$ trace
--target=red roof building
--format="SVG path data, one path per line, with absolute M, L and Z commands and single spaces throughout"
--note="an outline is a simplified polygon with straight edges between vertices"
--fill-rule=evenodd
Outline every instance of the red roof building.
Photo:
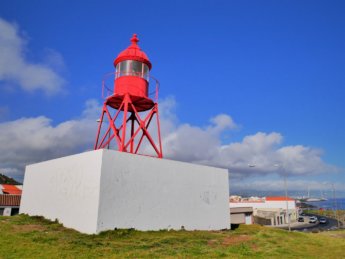
M 0 216 L 11 216 L 15 215 L 19 213 L 19 209 L 21 200 L 21 195 L 4 194 L 0 194 Z
M 5 194 L 21 195 L 22 194 L 22 190 L 16 186 L 14 185 L 5 184 L 1 184 L 0 186 L 2 190 L 2 193 Z
M 0 195 L 0 207 L 8 207 L 6 206 L 13 207 L 20 207 L 21 195 Z
M 285 200 L 289 201 L 293 201 L 295 200 L 289 197 L 281 196 L 268 196 L 267 198 L 266 196 L 266 201 L 287 201 Z

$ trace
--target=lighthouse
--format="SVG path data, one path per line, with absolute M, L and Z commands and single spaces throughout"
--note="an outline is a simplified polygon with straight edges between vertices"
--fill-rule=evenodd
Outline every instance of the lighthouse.
M 103 231 L 118 229 L 157 230 L 167 229 L 204 230 L 230 229 L 229 204 L 229 191 L 228 170 L 224 169 L 176 161 L 163 158 L 158 111 L 158 96 L 159 82 L 151 75 L 152 63 L 138 45 L 139 38 L 134 33 L 129 47 L 118 54 L 114 61 L 115 71 L 109 74 L 102 83 L 102 91 L 104 100 L 93 150 L 26 166 L 20 212 L 33 216 L 42 216 L 51 220 L 57 220 L 65 226 L 87 234 L 97 234 Z
M 114 141 L 118 151 L 136 154 L 140 154 L 151 155 L 159 158 L 163 158 L 158 107 L 158 97 L 159 83 L 154 77 L 150 76 L 152 65 L 145 52 L 141 50 L 138 44 L 139 40 L 136 34 L 130 39 L 131 45 L 120 53 L 114 61 L 115 72 L 111 74 L 114 78 L 114 86 L 111 93 L 103 81 L 103 92 L 110 93 L 105 98 L 99 122 L 94 149 L 96 150 L 110 147 Z M 148 145 L 152 147 L 153 151 L 151 154 L 140 153 L 144 140 L 148 140 Z M 155 127 L 151 127 L 153 123 L 157 123 Z M 156 140 L 152 137 L 155 136 Z

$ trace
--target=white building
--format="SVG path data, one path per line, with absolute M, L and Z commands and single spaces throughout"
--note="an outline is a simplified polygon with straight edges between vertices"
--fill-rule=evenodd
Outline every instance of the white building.
M 253 208 L 254 222 L 259 224 L 266 225 L 279 225 L 288 223 L 288 219 L 286 211 L 287 204 L 288 206 L 288 212 L 290 216 L 290 221 L 292 222 L 296 221 L 298 215 L 296 207 L 296 203 L 294 199 L 287 197 L 287 198 L 279 196 L 273 197 L 269 197 L 259 198 L 257 197 L 243 198 L 239 196 L 231 196 L 229 204 L 230 210 L 236 208 L 246 208 L 250 207 Z
M 15 215 L 19 213 L 19 209 L 21 197 L 21 195 L 4 194 L 0 194 L 0 216 L 10 216 Z
M 249 225 L 254 223 L 253 212 L 253 208 L 251 207 L 236 207 L 234 208 L 230 208 L 231 224 L 244 224 Z

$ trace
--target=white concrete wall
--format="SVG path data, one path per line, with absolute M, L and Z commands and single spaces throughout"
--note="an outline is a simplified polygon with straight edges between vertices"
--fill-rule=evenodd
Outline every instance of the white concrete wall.
M 230 208 L 245 207 L 252 207 L 253 209 L 258 208 L 265 208 L 268 206 L 263 202 L 258 203 L 250 202 L 230 202 L 229 205 Z
M 286 209 L 286 201 L 268 201 L 264 202 L 230 202 L 229 204 L 230 208 L 243 207 L 253 207 L 253 209 L 277 209 L 281 208 L 282 209 Z M 296 201 L 288 201 L 288 206 L 289 210 L 292 209 L 296 209 L 295 202 Z
M 3 216 L 11 216 L 12 208 L 8 207 L 4 208 Z
M 101 231 L 117 228 L 135 228 L 141 230 L 180 229 L 183 225 L 186 230 L 200 229 L 205 230 L 228 229 L 230 225 L 228 198 L 229 188 L 227 170 L 222 169 L 136 155 L 109 150 L 98 150 L 27 166 L 24 181 L 20 213 L 26 213 L 30 215 L 40 215 L 52 220 L 57 219 L 66 226 L 85 233 L 97 233 Z
M 63 225 L 80 231 L 86 233 L 95 233 L 97 230 L 97 223 L 99 196 L 100 176 L 102 160 L 102 150 L 98 150 L 61 158 L 31 165 L 26 167 L 22 196 L 21 200 L 20 213 L 25 213 L 31 215 L 43 216 L 48 219 L 53 220 L 58 219 Z
M 275 208 L 279 208 L 286 209 L 286 201 L 266 201 L 266 202 L 270 207 Z M 296 209 L 296 205 L 295 201 L 288 201 L 288 207 L 289 211 L 291 209 Z
M 253 218 L 252 214 L 247 213 L 246 215 L 245 213 L 245 224 L 250 225 L 248 224 L 253 224 Z
M 106 229 L 123 228 L 133 228 L 141 230 L 180 229 L 182 225 L 186 230 L 205 230 L 226 229 L 230 227 L 228 200 L 229 187 L 227 170 L 223 169 L 143 156 L 104 150 L 101 186 L 99 223 L 98 227 L 99 232 Z

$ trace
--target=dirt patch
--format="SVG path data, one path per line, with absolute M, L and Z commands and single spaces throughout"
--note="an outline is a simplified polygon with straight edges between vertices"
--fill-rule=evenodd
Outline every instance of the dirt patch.
M 252 244 L 251 247 L 253 251 L 258 251 L 259 249 L 259 248 L 256 244 Z
M 218 241 L 217 243 L 218 240 L 209 240 L 207 243 L 208 245 L 213 247 L 217 245 Z
M 345 238 L 345 233 L 341 233 L 337 234 L 330 234 L 329 236 L 337 238 Z
M 224 238 L 222 244 L 222 245 L 226 246 L 240 244 L 250 241 L 253 238 L 247 235 L 236 235 L 234 236 L 229 236 Z
M 43 226 L 41 225 L 37 225 L 31 224 L 33 225 L 14 225 L 13 228 L 15 232 L 25 232 L 40 231 L 44 231 L 47 229 Z

